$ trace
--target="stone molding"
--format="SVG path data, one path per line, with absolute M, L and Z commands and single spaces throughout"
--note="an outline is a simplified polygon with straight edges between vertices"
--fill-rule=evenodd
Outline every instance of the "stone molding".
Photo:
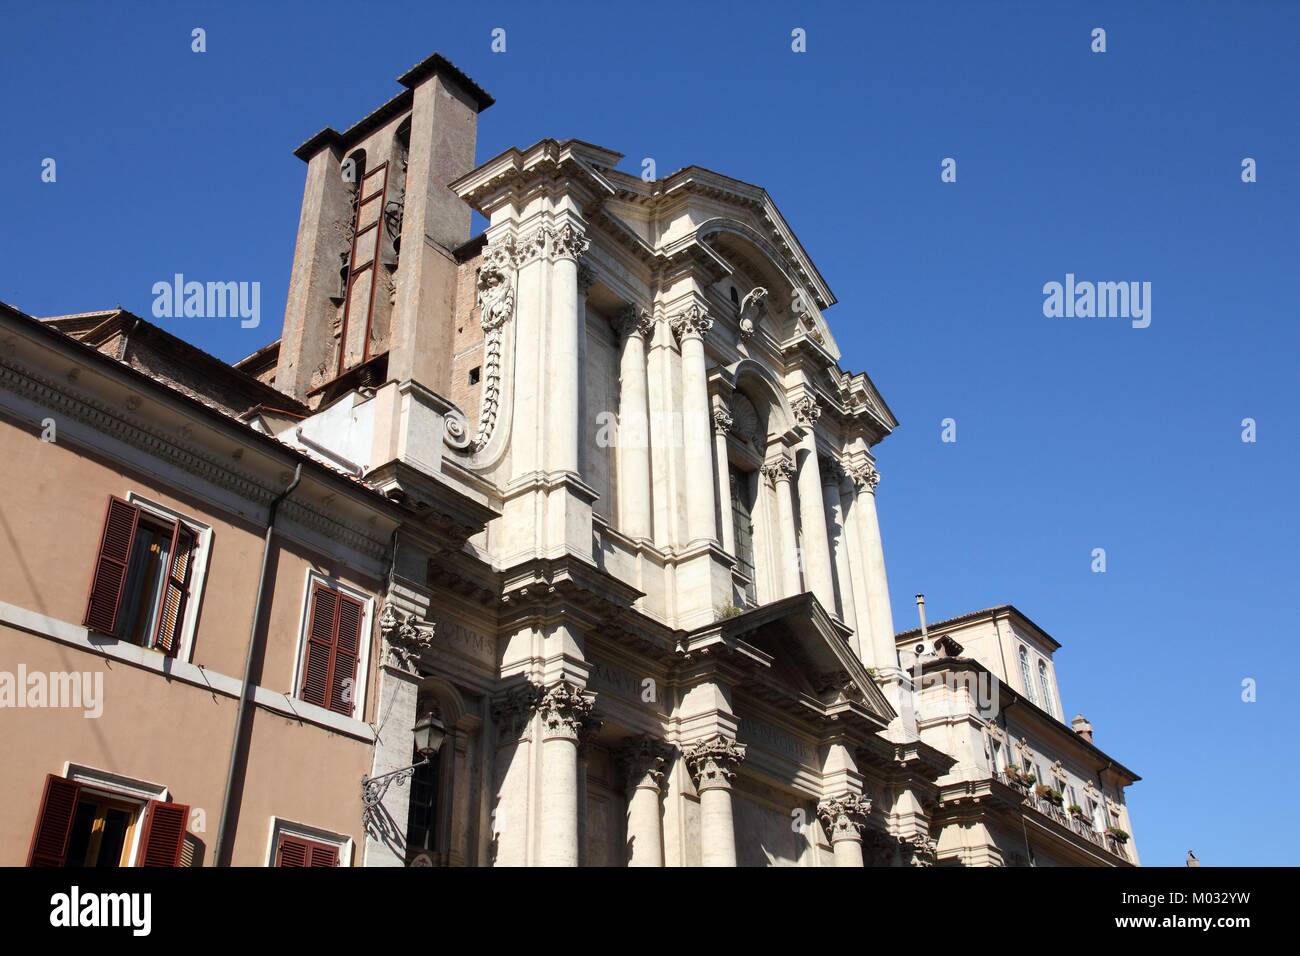
M 729 788 L 736 774 L 736 769 L 746 756 L 746 746 L 721 734 L 712 737 L 689 746 L 684 755 L 690 772 L 699 791 L 716 788 Z

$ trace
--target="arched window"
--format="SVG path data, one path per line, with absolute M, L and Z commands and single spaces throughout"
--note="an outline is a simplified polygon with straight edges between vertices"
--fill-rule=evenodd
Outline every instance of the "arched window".
M 1040 685 L 1043 696 L 1043 705 L 1044 709 L 1058 717 L 1047 666 L 1044 660 L 1038 659 L 1038 672 Z
M 1037 695 L 1029 664 L 1029 656 L 1027 648 L 1023 645 L 1021 645 L 1018 652 L 1019 662 L 1023 685 L 1027 696 L 1033 703 L 1038 704 Z

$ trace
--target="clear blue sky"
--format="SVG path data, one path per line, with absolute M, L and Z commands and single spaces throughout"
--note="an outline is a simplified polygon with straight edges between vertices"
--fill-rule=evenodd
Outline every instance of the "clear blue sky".
M 1298 780 L 1295 706 L 1297 561 L 1297 225 L 1300 221 L 1300 5 L 1293 3 L 1039 3 L 561 4 L 26 4 L 4 3 L 0 56 L 5 148 L 0 151 L 0 298 L 39 316 L 119 305 L 148 316 L 152 284 L 180 271 L 196 279 L 261 281 L 263 325 L 243 331 L 234 320 L 170 319 L 165 326 L 229 361 L 277 338 L 305 170 L 290 151 L 325 124 L 342 130 L 399 90 L 393 78 L 437 49 L 498 98 L 480 120 L 479 159 L 545 136 L 582 138 L 625 152 L 627 170 L 653 156 L 661 173 L 697 163 L 768 188 L 841 302 L 827 313 L 849 369 L 871 374 L 903 424 L 880 448 L 880 502 L 898 629 L 915 624 L 914 593 L 926 592 L 931 619 L 1012 601 L 1064 643 L 1057 661 L 1067 711 L 1091 718 L 1101 746 L 1145 777 L 1129 796 L 1144 862 L 1179 865 L 1189 846 L 1208 864 L 1295 864 L 1300 856 L 1291 805 Z M 1042 285 L 1070 272 L 1083 279 L 1152 282 L 1152 322 L 1044 318 Z M 1242 157 L 1258 160 L 1258 183 L 1241 183 Z M 940 183 L 942 158 L 958 160 L 958 182 Z M 1107 53 L 1090 53 L 1090 30 L 1107 29 Z M 190 30 L 206 28 L 208 53 L 191 53 Z M 790 52 L 792 28 L 807 29 L 807 54 Z M 1106 548 L 1108 572 L 1090 573 L 1091 550 Z M 940 421 L 957 419 L 957 443 L 940 442 Z M 1258 442 L 1241 442 L 1242 418 L 1258 420 Z M 57 159 L 57 183 L 39 181 L 44 157 Z M 1258 703 L 1241 702 L 1241 681 L 1258 680 Z M 506 28 L 507 52 L 490 52 L 492 28 Z

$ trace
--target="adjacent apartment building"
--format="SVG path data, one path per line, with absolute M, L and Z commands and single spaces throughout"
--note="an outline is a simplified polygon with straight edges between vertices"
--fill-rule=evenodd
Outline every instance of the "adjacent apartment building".
M 694 165 L 652 182 L 617 170 L 622 155 L 586 142 L 545 140 L 475 163 L 477 120 L 493 98 L 437 53 L 399 77 L 400 93 L 342 133 L 327 127 L 297 149 L 307 175 L 282 338 L 231 366 L 122 308 L 43 319 L 0 305 L 0 809 L 0 865 L 553 866 L 1136 864 L 1123 791 L 1137 777 L 1097 749 L 1085 724 L 1065 728 L 1051 676 L 1052 639 L 1009 606 L 943 623 L 920 640 L 894 632 L 877 510 L 876 447 L 898 423 L 867 374 L 848 372 L 824 315 L 836 298 L 764 189 Z M 997 676 L 993 698 L 958 686 L 962 674 Z M 471 237 L 471 209 L 489 224 Z

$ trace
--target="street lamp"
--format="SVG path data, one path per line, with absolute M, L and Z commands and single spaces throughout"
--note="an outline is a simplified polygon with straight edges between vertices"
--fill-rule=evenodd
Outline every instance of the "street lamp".
M 415 752 L 422 758 L 412 765 L 373 777 L 363 775 L 363 811 L 367 816 L 381 804 L 387 791 L 392 784 L 396 783 L 400 786 L 414 775 L 415 770 L 429 763 L 438 752 L 446 737 L 446 732 L 441 720 L 431 710 L 419 718 L 413 729 Z

